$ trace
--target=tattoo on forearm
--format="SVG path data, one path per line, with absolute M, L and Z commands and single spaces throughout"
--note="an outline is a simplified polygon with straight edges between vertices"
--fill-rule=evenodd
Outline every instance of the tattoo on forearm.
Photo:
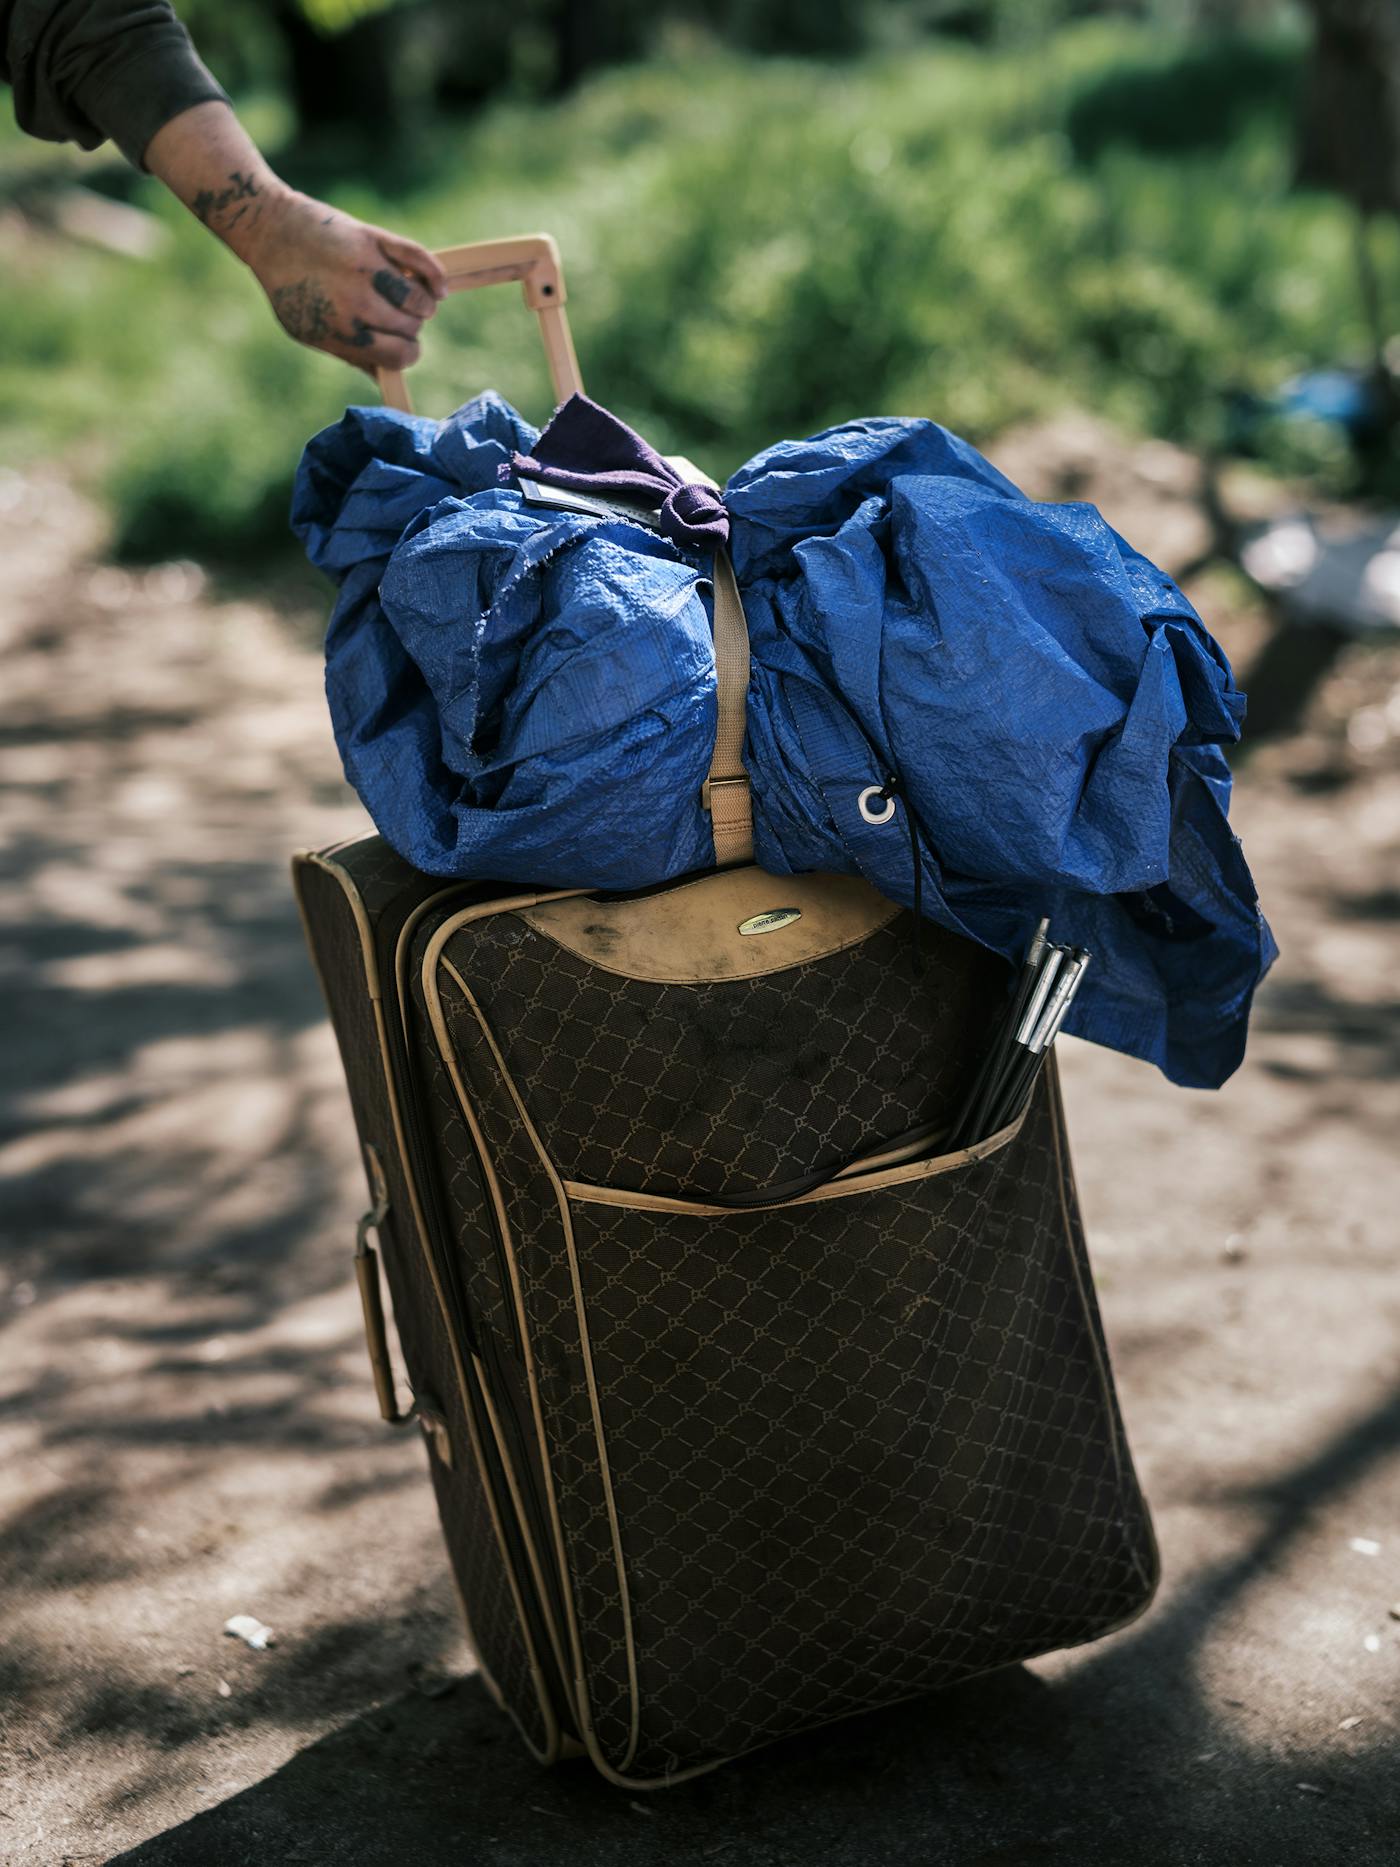
M 229 186 L 218 191 L 203 189 L 198 192 L 191 203 L 192 212 L 207 226 L 211 226 L 215 216 L 222 214 L 236 203 L 244 203 L 232 217 L 223 224 L 224 228 L 237 224 L 248 211 L 247 203 L 258 196 L 261 191 L 252 176 L 239 171 L 231 171 L 229 177 Z
M 404 276 L 387 268 L 382 268 L 374 273 L 371 281 L 374 291 L 396 308 L 402 308 L 412 289 L 412 282 Z
M 271 301 L 277 317 L 289 335 L 301 342 L 316 347 L 330 339 L 351 348 L 368 348 L 375 342 L 375 331 L 359 317 L 352 319 L 350 331 L 338 330 L 334 323 L 334 306 L 315 280 L 309 278 L 276 288 L 271 294 Z

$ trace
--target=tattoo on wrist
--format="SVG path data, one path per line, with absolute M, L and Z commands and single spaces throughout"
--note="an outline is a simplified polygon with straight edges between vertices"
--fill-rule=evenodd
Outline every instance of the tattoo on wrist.
M 406 277 L 387 268 L 382 268 L 373 274 L 371 284 L 376 293 L 396 308 L 402 308 L 412 289 L 412 282 Z
M 193 212 L 201 222 L 219 232 L 226 232 L 241 221 L 249 211 L 249 204 L 262 193 L 252 175 L 236 170 L 229 173 L 229 186 L 219 190 L 201 189 L 190 204 Z M 235 212 L 217 227 L 213 226 L 215 217 L 221 215 L 236 204 L 240 204 Z

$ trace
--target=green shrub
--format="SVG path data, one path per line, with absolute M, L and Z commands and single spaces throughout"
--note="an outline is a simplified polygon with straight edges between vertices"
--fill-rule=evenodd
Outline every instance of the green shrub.
M 938 45 L 839 64 L 696 53 L 609 73 L 557 107 L 497 106 L 469 128 L 441 127 L 433 137 L 435 180 L 424 181 L 422 161 L 390 180 L 334 187 L 339 205 L 441 244 L 547 225 L 563 246 L 578 346 L 590 390 L 664 444 L 722 472 L 773 439 L 865 413 L 928 414 L 979 440 L 1011 421 L 1068 404 L 1090 405 L 1138 428 L 1199 445 L 1220 440 L 1227 410 L 1308 365 L 1365 353 L 1346 209 L 1326 196 L 1292 193 L 1287 95 L 1296 56 L 1287 41 L 1172 41 L 1145 29 L 1097 24 L 1067 28 L 1034 48 Z M 0 294 L 0 416 L 22 450 L 63 451 L 104 477 L 121 548 L 135 554 L 221 553 L 246 565 L 283 547 L 287 490 L 304 439 L 373 387 L 286 341 L 250 279 L 148 181 L 140 191 L 173 229 L 169 254 L 148 265 L 66 247 L 25 247 L 18 282 Z M 550 402 L 531 324 L 512 289 L 448 304 L 430 328 L 414 391 L 422 408 L 441 413 L 490 383 L 538 418 Z M 1171 131 L 1192 97 L 1234 96 L 1209 150 Z M 1400 239 L 1378 243 L 1386 293 L 1400 287 Z M 1265 449 L 1296 466 L 1297 444 L 1265 430 Z

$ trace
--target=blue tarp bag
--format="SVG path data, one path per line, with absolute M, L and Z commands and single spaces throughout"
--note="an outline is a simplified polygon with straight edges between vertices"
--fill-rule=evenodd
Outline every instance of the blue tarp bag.
M 751 662 L 744 761 L 752 791 L 755 862 L 774 874 L 819 870 L 861 874 L 886 896 L 1017 961 L 1043 915 L 1057 940 L 1089 949 L 1095 961 L 1064 1028 L 1153 1062 L 1177 1083 L 1217 1087 L 1241 1061 L 1252 993 L 1277 952 L 1227 815 L 1231 780 L 1222 747 L 1237 741 L 1246 706 L 1225 657 L 1181 592 L 1086 505 L 1032 502 L 966 443 L 931 421 L 871 418 L 772 446 L 737 470 L 721 492 L 683 481 L 623 423 L 576 395 L 541 435 L 490 393 L 441 422 L 384 408 L 355 408 L 309 443 L 297 478 L 292 522 L 310 557 L 340 585 L 327 637 L 327 693 L 345 771 L 388 843 L 420 869 L 445 875 L 626 891 L 715 864 L 714 837 L 700 796 L 716 741 L 713 553 L 726 539 L 747 617 Z M 874 786 L 898 804 L 882 824 L 859 808 Z M 529 497 L 542 484 L 578 509 Z

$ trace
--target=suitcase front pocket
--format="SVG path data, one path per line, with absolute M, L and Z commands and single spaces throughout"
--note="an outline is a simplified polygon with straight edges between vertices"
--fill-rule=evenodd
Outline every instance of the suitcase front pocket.
M 727 1198 L 719 1194 L 689 1198 L 680 1195 L 656 1194 L 566 1180 L 562 1183 L 569 1197 L 585 1203 L 720 1219 L 730 1213 L 771 1211 L 838 1199 L 847 1199 L 958 1173 L 989 1160 L 1015 1140 L 1026 1120 L 1026 1111 L 1014 1122 L 968 1147 L 951 1152 L 928 1153 L 929 1141 L 921 1140 L 878 1148 L 833 1171 L 814 1174 L 790 1188 L 782 1184 Z
M 782 1736 L 1104 1633 L 1146 1605 L 1156 1576 L 1151 1531 L 1122 1438 L 1078 1228 L 1053 1075 L 1042 1079 L 1021 1122 L 961 1153 L 898 1161 L 874 1148 L 801 1196 L 747 1207 L 584 1180 L 561 1160 L 557 1133 L 492 1026 L 517 1030 L 504 996 L 490 1021 L 438 932 L 422 964 L 432 1029 L 462 1108 L 471 1111 L 498 1187 L 525 1380 L 520 1431 L 537 1444 L 543 1530 L 532 1540 L 559 1610 L 550 1617 L 571 1658 L 577 1728 L 595 1762 L 612 1780 L 639 1786 L 675 1779 Z
M 628 1776 L 649 1779 L 1104 1632 L 1142 1606 L 1151 1590 L 1150 1536 L 1128 1461 L 1067 1215 L 1053 1112 L 1041 1096 L 1023 1128 L 986 1156 L 847 1187 L 758 1212 L 696 1211 L 679 1202 L 571 1188 L 570 1216 L 588 1360 L 626 1580 L 637 1693 L 637 1737 Z

